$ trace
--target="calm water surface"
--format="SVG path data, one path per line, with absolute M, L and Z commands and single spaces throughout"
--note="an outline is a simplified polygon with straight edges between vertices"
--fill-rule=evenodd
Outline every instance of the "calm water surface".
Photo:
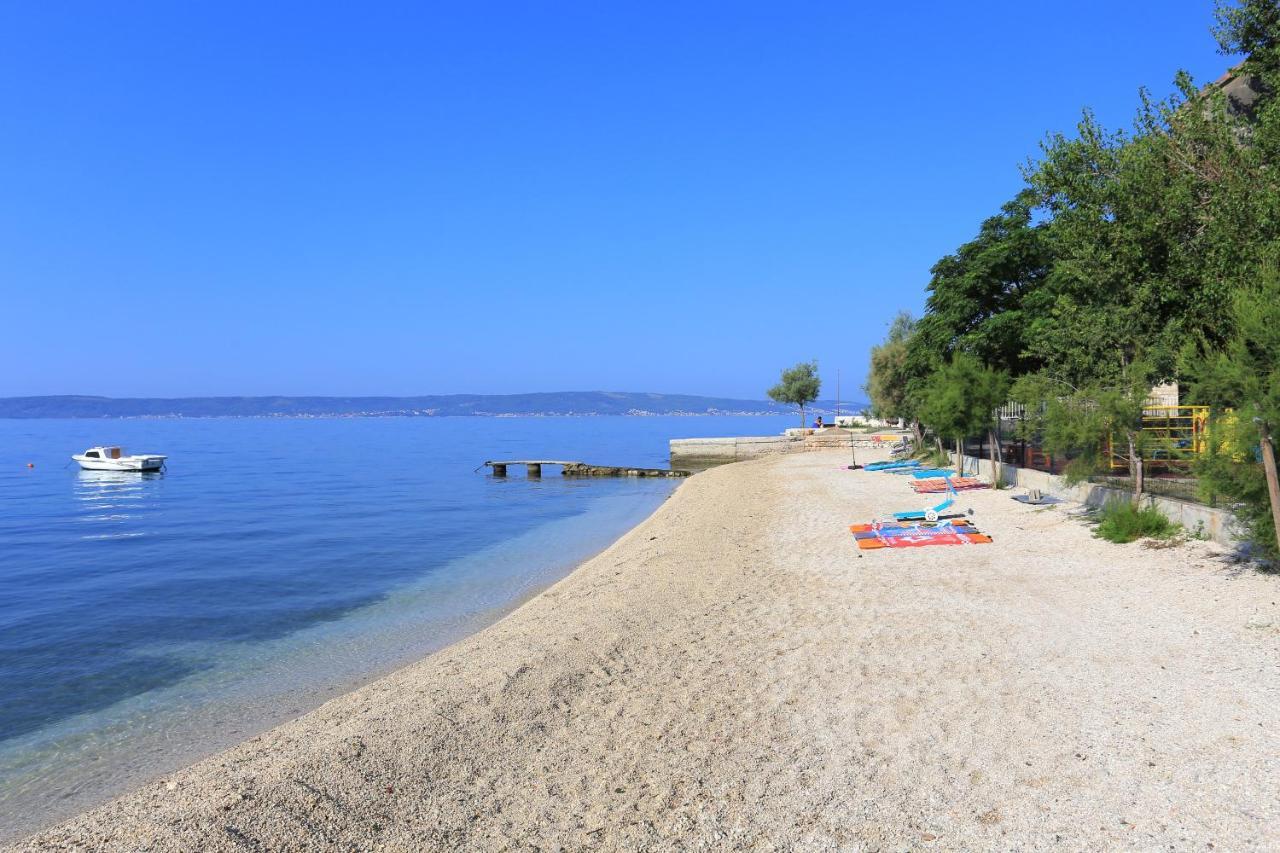
M 607 464 L 665 466 L 669 437 L 777 434 L 792 420 L 773 417 L 654 418 L 463 418 L 0 421 L 0 838 L 18 836 L 309 709 L 337 693 L 441 647 L 493 620 L 609 543 L 655 509 L 677 484 L 667 480 L 565 480 L 556 473 L 528 481 L 518 468 L 504 481 L 473 470 L 487 458 L 567 458 Z M 81 472 L 67 458 L 94 444 L 123 444 L 128 451 L 169 454 L 165 474 Z

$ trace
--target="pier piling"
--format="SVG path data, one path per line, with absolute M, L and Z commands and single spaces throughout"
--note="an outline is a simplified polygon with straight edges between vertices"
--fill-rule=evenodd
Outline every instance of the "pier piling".
M 561 466 L 561 475 L 568 477 L 681 477 L 690 476 L 688 471 L 676 469 L 666 469 L 620 466 L 598 466 L 576 461 L 552 460 L 491 460 L 484 462 L 482 467 L 486 466 L 490 468 L 494 477 L 506 477 L 508 467 L 512 465 L 525 465 L 528 478 L 540 478 L 545 465 Z

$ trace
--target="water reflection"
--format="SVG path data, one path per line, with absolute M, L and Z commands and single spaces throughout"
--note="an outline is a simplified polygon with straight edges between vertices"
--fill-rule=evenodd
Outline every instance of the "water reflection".
M 79 503 L 76 520 L 94 525 L 92 531 L 81 535 L 80 539 L 89 540 L 135 538 L 145 535 L 145 530 L 129 529 L 129 522 L 141 517 L 141 512 L 148 508 L 148 499 L 157 482 L 165 475 L 161 472 L 144 472 L 80 470 L 73 484 L 73 496 Z

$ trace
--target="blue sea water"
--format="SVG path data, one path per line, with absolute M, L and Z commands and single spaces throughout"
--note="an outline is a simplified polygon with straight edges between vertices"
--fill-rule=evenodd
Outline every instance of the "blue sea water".
M 0 421 L 0 838 L 17 836 L 288 719 L 361 682 L 429 653 L 491 622 L 604 547 L 655 509 L 676 487 L 675 480 L 566 479 L 550 468 L 541 480 L 527 480 L 517 468 L 504 480 L 474 469 L 485 459 L 535 457 L 661 467 L 670 437 L 777 434 L 792 420 L 778 417 L 591 417 L 585 418 L 164 419 Z M 170 455 L 162 475 L 79 471 L 68 456 L 96 444 L 121 444 L 129 451 Z

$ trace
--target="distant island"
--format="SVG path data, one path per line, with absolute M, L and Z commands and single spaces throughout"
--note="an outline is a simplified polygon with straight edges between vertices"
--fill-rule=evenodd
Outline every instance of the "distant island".
M 689 395 L 599 391 L 595 392 L 551 392 L 505 395 L 446 395 L 399 397 L 262 396 L 258 397 L 119 398 L 68 395 L 0 398 L 0 418 L 17 419 L 48 418 L 120 418 L 313 417 L 566 416 L 750 415 L 795 414 L 794 409 L 773 402 Z M 836 411 L 836 401 L 818 401 L 809 410 L 814 415 L 828 415 Z M 857 401 L 840 403 L 841 413 L 859 413 L 866 404 Z

